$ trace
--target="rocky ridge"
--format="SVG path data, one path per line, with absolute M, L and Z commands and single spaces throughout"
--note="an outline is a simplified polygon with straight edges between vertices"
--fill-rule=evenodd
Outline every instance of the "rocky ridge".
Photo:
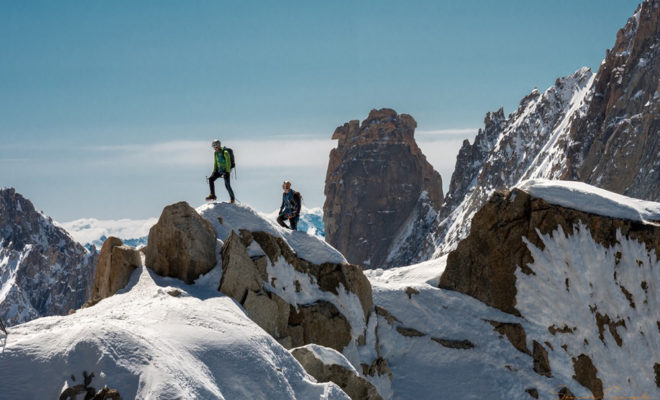
M 94 272 L 98 256 L 95 249 L 89 251 L 73 240 L 65 230 L 55 225 L 52 219 L 35 210 L 31 202 L 11 188 L 0 189 L 0 317 L 6 326 L 16 325 L 42 316 L 67 314 L 70 310 L 78 308 L 91 296 Z
M 391 385 L 390 372 L 386 361 L 380 355 L 374 338 L 376 334 L 376 321 L 370 284 L 359 266 L 349 264 L 341 254 L 322 240 L 302 232 L 286 230 L 267 220 L 247 206 L 227 204 L 210 204 L 198 208 L 199 214 L 215 227 L 218 242 L 222 244 L 221 254 L 222 274 L 218 290 L 232 297 L 243 307 L 250 318 L 288 349 L 311 344 L 325 347 L 341 353 L 347 358 L 356 370 L 382 393 L 389 393 Z
M 623 194 L 647 200 L 660 201 L 660 134 L 660 46 L 660 1 L 653 0 L 643 2 L 618 35 L 616 41 L 595 75 L 585 67 L 571 75 L 557 79 L 554 85 L 542 93 L 535 89 L 522 100 L 517 110 L 506 117 L 502 109 L 487 115 L 473 143 L 466 140 L 459 152 L 445 201 L 431 229 L 424 233 L 419 232 L 398 242 L 419 244 L 407 251 L 408 257 L 403 264 L 408 264 L 447 254 L 468 234 L 472 217 L 495 191 L 509 189 L 524 180 L 537 178 L 577 180 Z M 414 224 L 424 224 L 424 218 L 419 218 Z
M 660 41 L 660 0 L 644 0 L 629 21 L 617 34 L 616 42 L 601 65 L 591 88 L 591 99 L 584 113 L 580 114 L 571 125 L 568 143 L 566 147 L 567 167 L 560 178 L 582 181 L 612 191 L 636 198 L 660 201 L 660 134 Z
M 419 206 L 418 202 L 423 202 L 429 210 L 438 210 L 443 200 L 441 177 L 426 160 L 414 139 L 414 133 L 417 123 L 410 115 L 397 113 L 390 109 L 371 110 L 368 117 L 361 124 L 356 119 L 337 128 L 331 138 L 339 143 L 331 152 L 326 178 L 324 213 L 323 219 L 327 241 L 345 255 L 350 262 L 370 268 L 381 266 L 392 252 L 394 239 L 408 229 L 406 222 Z
M 370 284 L 358 266 L 348 264 L 343 256 L 324 242 L 303 232 L 294 232 L 282 229 L 247 206 L 228 204 L 208 204 L 196 210 L 183 202 L 165 207 L 157 224 L 151 228 L 144 264 L 160 276 L 170 276 L 193 283 L 200 279 L 208 280 L 214 267 L 222 267 L 217 290 L 229 296 L 242 306 L 248 317 L 287 349 L 312 344 L 327 352 L 337 352 L 354 364 L 347 370 L 330 366 L 326 369 L 307 357 L 310 369 L 323 373 L 323 382 L 332 381 L 347 389 L 357 399 L 369 392 L 369 398 L 381 398 L 378 389 L 388 393 L 391 383 L 387 362 L 379 356 L 377 347 L 371 338 L 375 335 L 375 316 Z M 123 245 L 118 238 L 108 238 L 104 244 L 95 280 L 94 297 L 87 306 L 92 306 L 125 286 L 135 268 L 133 261 L 141 264 L 140 251 Z M 199 255 L 220 254 L 218 263 L 209 268 L 200 269 L 195 260 L 208 258 Z M 182 295 L 179 289 L 167 293 L 175 297 Z M 206 240 L 209 228 L 213 233 L 212 241 Z

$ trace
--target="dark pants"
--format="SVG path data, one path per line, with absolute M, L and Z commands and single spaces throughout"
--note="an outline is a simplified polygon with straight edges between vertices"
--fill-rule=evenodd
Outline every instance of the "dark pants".
M 215 192 L 214 181 L 221 176 L 224 177 L 225 186 L 230 196 L 231 201 L 235 200 L 234 194 L 230 184 L 230 173 L 226 172 L 220 173 L 218 171 L 214 171 L 212 175 L 209 177 L 209 181 L 210 189 L 211 194 L 215 196 Z
M 297 214 L 295 217 L 287 217 L 283 214 L 277 218 L 277 222 L 282 226 L 286 228 L 288 228 L 292 230 L 297 230 L 297 225 L 299 217 Z M 288 219 L 290 223 L 290 227 L 285 224 L 284 220 Z

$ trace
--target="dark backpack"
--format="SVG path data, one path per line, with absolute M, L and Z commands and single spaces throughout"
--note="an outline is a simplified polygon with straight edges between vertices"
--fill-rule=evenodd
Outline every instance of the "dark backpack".
M 231 169 L 235 168 L 235 161 L 234 154 L 232 149 L 227 147 L 224 147 L 224 151 L 225 150 L 229 153 L 231 165 Z

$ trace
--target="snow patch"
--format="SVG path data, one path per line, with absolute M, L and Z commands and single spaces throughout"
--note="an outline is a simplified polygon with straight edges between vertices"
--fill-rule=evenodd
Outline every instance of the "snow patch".
M 648 223 L 660 223 L 660 203 L 641 200 L 628 197 L 580 182 L 537 179 L 522 181 L 516 187 L 535 197 L 541 198 L 549 203 L 593 214 Z

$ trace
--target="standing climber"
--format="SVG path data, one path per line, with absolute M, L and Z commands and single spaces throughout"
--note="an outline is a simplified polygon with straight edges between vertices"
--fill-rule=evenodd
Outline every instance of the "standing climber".
M 301 208 L 302 198 L 300 193 L 291 189 L 291 181 L 284 181 L 282 186 L 283 190 L 282 202 L 277 220 L 280 225 L 291 230 L 296 230 Z M 283 220 L 289 220 L 291 226 L 287 226 Z
M 232 166 L 232 150 L 221 146 L 220 140 L 216 139 L 212 141 L 212 147 L 214 150 L 214 167 L 212 175 L 208 179 L 210 190 L 210 195 L 205 198 L 208 201 L 216 200 L 214 183 L 217 178 L 224 176 L 225 186 L 229 194 L 231 203 L 235 203 L 235 197 L 230 184 L 230 174 Z

